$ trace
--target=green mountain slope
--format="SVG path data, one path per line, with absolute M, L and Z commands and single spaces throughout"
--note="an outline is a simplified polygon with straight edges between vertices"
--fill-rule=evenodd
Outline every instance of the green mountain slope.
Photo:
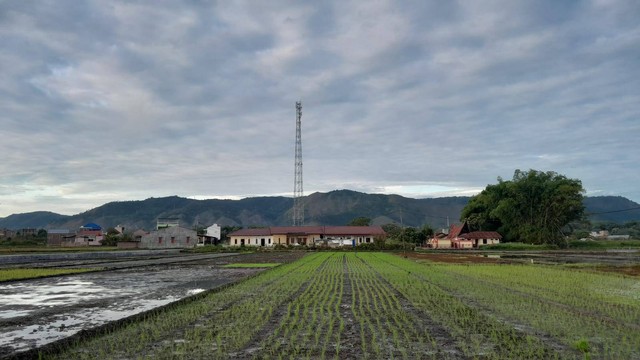
M 94 222 L 106 228 L 120 224 L 129 229 L 154 229 L 158 217 L 179 218 L 183 226 L 191 227 L 197 224 L 207 226 L 216 223 L 222 225 L 257 226 L 279 226 L 291 224 L 291 208 L 293 204 L 292 198 L 284 197 L 258 197 L 239 200 L 195 200 L 172 196 L 160 198 L 151 198 L 140 201 L 126 201 L 112 202 L 73 216 L 66 216 L 48 212 L 38 212 L 22 214 L 16 214 L 0 219 L 0 228 L 18 229 L 23 228 L 63 228 L 74 229 L 89 222 Z M 435 228 L 447 227 L 447 223 L 457 223 L 462 209 L 469 201 L 469 197 L 451 197 L 420 199 L 408 198 L 396 195 L 369 194 L 346 190 L 338 190 L 325 193 L 314 193 L 304 197 L 305 211 L 305 223 L 309 225 L 345 225 L 354 218 L 362 216 L 371 218 L 373 224 L 384 224 L 392 222 L 409 226 L 421 226 L 427 224 Z M 640 205 L 623 197 L 603 196 L 585 198 L 586 213 L 595 214 L 588 217 L 591 221 L 625 222 L 640 219 Z M 626 212 L 617 210 L 637 208 Z

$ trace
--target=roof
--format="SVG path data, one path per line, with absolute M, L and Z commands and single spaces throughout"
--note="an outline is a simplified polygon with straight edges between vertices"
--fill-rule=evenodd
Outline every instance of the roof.
M 96 230 L 94 231 L 102 230 L 102 227 L 94 223 L 88 223 L 81 227 L 81 228 L 89 230 Z
M 267 236 L 271 235 L 270 228 L 249 228 L 245 229 L 241 229 L 233 232 L 228 235 L 230 236 Z
M 280 234 L 289 234 L 293 235 L 297 234 L 301 235 L 324 234 L 324 226 L 287 226 L 285 227 L 270 227 L 271 234 L 275 235 Z
M 467 239 L 501 239 L 502 237 L 498 232 L 492 231 L 475 231 L 473 232 L 467 233 L 460 236 L 461 237 Z
M 454 239 L 460 236 L 460 234 L 465 224 L 463 223 L 459 225 L 453 224 L 452 223 L 450 228 L 449 226 L 449 235 L 446 236 L 450 239 Z
M 384 235 L 385 233 L 381 226 L 285 226 L 283 227 L 274 227 L 251 229 L 241 229 L 229 234 L 229 236 L 258 236 L 281 235 L 311 235 L 315 234 L 326 235 Z
M 326 226 L 324 234 L 327 235 L 385 235 L 384 230 L 379 226 Z
M 70 230 L 68 229 L 51 229 L 46 232 L 49 234 L 69 234 L 70 232 Z

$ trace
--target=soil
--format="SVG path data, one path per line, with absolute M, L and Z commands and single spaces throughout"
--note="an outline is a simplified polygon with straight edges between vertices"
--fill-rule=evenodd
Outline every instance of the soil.
M 305 252 L 282 252 L 284 253 L 216 254 L 183 255 L 155 258 L 94 261 L 63 261 L 56 264 L 48 263 L 46 267 L 93 267 L 106 268 L 110 270 L 88 273 L 0 283 L 0 358 L 13 356 L 20 352 L 33 349 L 73 335 L 81 331 L 90 329 L 184 299 L 244 279 L 267 268 L 225 268 L 221 266 L 231 263 L 284 263 L 293 261 L 303 256 Z M 42 266 L 41 262 L 23 265 L 33 267 Z
M 578 269 L 606 272 L 612 272 L 632 276 L 640 276 L 640 250 L 622 251 L 558 251 L 528 252 L 504 251 L 480 252 L 461 250 L 454 252 L 406 253 L 407 258 L 445 263 L 464 264 L 483 264 L 531 263 L 574 266 Z
M 166 256 L 155 258 L 108 260 L 93 262 L 60 262 L 59 267 L 97 266 L 112 270 L 7 283 L 0 283 L 0 358 L 14 356 L 19 352 L 31 349 L 71 336 L 83 330 L 90 329 L 193 296 L 244 279 L 267 269 L 261 268 L 224 268 L 223 265 L 235 263 L 285 263 L 297 260 L 307 253 L 301 251 L 289 252 L 261 252 L 249 254 L 207 254 Z M 425 253 L 405 253 L 406 258 L 446 263 L 472 264 L 476 263 L 499 264 L 513 263 L 576 264 L 578 269 L 613 272 L 640 277 L 640 252 L 633 252 L 493 252 L 489 253 L 466 251 L 438 252 Z M 418 326 L 437 340 L 441 352 L 435 356 L 460 359 L 466 358 L 447 328 L 439 325 L 429 315 L 413 307 L 409 301 L 396 291 L 396 295 L 405 311 L 420 320 Z M 355 339 L 359 339 L 360 328 L 351 311 L 352 284 L 345 264 L 343 296 L 340 313 L 345 325 L 340 345 L 340 358 L 360 358 L 365 355 Z M 233 354 L 235 358 L 247 359 L 259 356 L 262 350 L 260 339 L 254 339 L 246 347 Z M 277 310 L 259 334 L 269 333 L 275 330 L 284 316 L 286 307 Z M 558 351 L 570 351 L 544 334 L 532 334 L 545 340 L 548 346 Z M 518 326 L 520 334 L 531 334 L 533 330 Z M 296 298 L 310 284 L 306 283 L 292 298 Z M 327 352 L 328 357 L 333 357 L 336 352 Z M 425 358 L 433 353 L 424 353 Z

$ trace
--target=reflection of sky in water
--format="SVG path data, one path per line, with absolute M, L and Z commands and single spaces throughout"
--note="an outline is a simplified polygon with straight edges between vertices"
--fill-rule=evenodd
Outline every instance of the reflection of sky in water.
M 33 346 L 40 346 L 63 338 L 74 334 L 87 327 L 98 326 L 116 320 L 120 319 L 170 303 L 179 299 L 174 297 L 170 297 L 163 299 L 148 299 L 141 303 L 127 309 L 117 307 L 114 309 L 86 309 L 74 314 L 67 315 L 62 319 L 55 320 L 45 325 L 38 324 L 34 325 L 26 326 L 16 330 L 4 333 L 0 333 L 0 346 L 8 346 L 17 350 L 22 348 L 26 349 Z M 24 341 L 16 342 L 15 339 L 21 339 Z M 192 292 L 194 290 L 189 290 L 188 293 Z
M 117 271 L 69 276 L 57 279 L 49 278 L 0 285 L 0 346 L 20 351 L 47 344 L 74 334 L 80 331 L 143 312 L 206 291 L 209 287 L 194 283 L 190 287 L 188 282 L 210 278 L 212 274 L 211 269 L 189 269 L 154 270 L 140 271 Z M 22 326 L 2 325 L 2 320 L 32 315 Z M 212 277 L 219 279 L 224 278 L 221 271 Z M 79 304 L 87 304 L 81 308 L 72 306 Z
M 104 297 L 104 293 L 108 292 L 107 288 L 94 284 L 93 282 L 76 280 L 77 281 L 61 281 L 54 284 L 33 283 L 13 284 L 0 286 L 0 307 L 11 305 L 40 307 L 43 306 L 55 306 L 75 304 L 84 300 Z M 2 312 L 0 310 L 0 317 L 3 317 Z

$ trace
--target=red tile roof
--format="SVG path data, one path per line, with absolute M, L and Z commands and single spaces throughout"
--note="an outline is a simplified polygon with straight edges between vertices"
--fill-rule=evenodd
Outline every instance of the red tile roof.
M 271 235 L 270 228 L 266 227 L 268 228 L 251 228 L 241 229 L 233 232 L 228 235 L 230 236 L 267 236 Z
M 459 225 L 451 224 L 448 236 L 449 239 L 454 239 L 457 237 L 459 237 L 463 230 L 466 224 L 467 223 L 463 223 Z
M 475 231 L 473 232 L 467 233 L 460 236 L 461 238 L 470 239 L 501 239 L 502 237 L 498 232 L 490 231 Z
M 229 236 L 258 236 L 281 235 L 291 234 L 292 235 L 310 235 L 314 234 L 329 235 L 343 235 L 347 236 L 370 235 L 386 235 L 381 226 L 297 226 L 299 227 L 290 226 L 288 227 L 275 227 L 252 229 L 241 229 L 229 234 Z

